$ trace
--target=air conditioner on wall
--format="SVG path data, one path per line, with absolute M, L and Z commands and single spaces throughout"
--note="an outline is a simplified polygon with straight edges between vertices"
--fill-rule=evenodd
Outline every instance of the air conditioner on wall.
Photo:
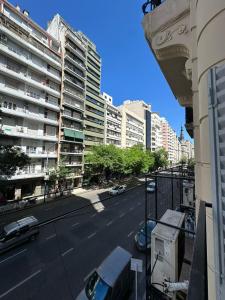
M 164 293 L 164 289 L 163 286 L 166 281 L 173 282 L 178 282 L 181 270 L 181 268 L 184 256 L 185 246 L 185 235 L 183 231 L 164 225 L 158 223 L 152 232 L 151 237 L 151 261 L 152 271 L 151 282 L 155 289 L 159 290 L 159 292 Z M 184 228 L 185 214 L 180 212 L 168 209 L 165 213 L 160 220 L 161 221 L 167 224 L 175 226 L 180 228 Z M 176 300 L 176 293 L 167 293 L 166 295 L 171 299 Z M 157 282 L 157 285 L 153 284 Z

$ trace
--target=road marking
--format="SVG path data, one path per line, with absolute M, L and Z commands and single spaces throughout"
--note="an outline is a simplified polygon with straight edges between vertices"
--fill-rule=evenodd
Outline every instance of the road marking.
M 138 224 L 141 226 L 144 222 L 145 221 L 142 221 Z
M 123 213 L 118 217 L 121 218 L 125 216 L 125 213 Z
M 67 250 L 60 255 L 64 256 L 66 255 L 75 249 L 73 248 L 71 248 Z
M 45 239 L 48 240 L 49 240 L 57 236 L 55 235 L 57 234 L 53 234 L 49 236 Z
M 110 226 L 113 222 L 114 221 L 111 221 L 107 223 L 106 226 Z
M 134 207 L 132 207 L 129 209 L 130 211 L 134 210 Z
M 96 235 L 96 232 L 93 233 L 87 237 L 89 239 Z
M 20 254 L 28 250 L 26 249 L 24 249 L 19 252 L 9 257 L 8 257 L 5 259 L 1 261 L 0 260 L 0 264 L 10 259 L 15 257 Z
M 91 219 L 92 218 L 96 216 L 96 213 L 95 213 L 91 215 Z
M 128 237 L 130 237 L 134 232 L 135 231 L 131 231 L 127 236 Z
M 79 224 L 80 223 L 76 223 L 72 224 L 72 227 L 78 226 Z
M 37 271 L 29 276 L 30 277 L 25 278 L 25 279 L 14 286 L 7 291 L 0 295 L 0 299 L 1 299 L 10 293 L 14 290 L 22 285 L 34 277 L 39 274 L 42 270 L 41 269 Z

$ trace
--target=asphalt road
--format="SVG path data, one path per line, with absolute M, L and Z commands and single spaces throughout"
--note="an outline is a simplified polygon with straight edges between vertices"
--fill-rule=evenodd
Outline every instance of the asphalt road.
M 134 257 L 144 259 L 144 255 L 136 250 L 134 243 L 134 236 L 144 219 L 145 190 L 143 185 L 98 204 L 93 204 L 89 207 L 72 214 L 60 221 L 41 227 L 40 234 L 37 240 L 20 246 L 0 256 L 0 299 L 8 300 L 49 299 L 60 300 L 75 299 L 84 286 L 84 280 L 116 246 L 120 245 L 132 253 Z M 0 224 L 4 224 L 27 215 L 34 215 L 41 221 L 43 221 L 71 210 L 103 199 L 107 196 L 106 192 L 92 191 L 85 194 L 72 197 L 5 216 L 1 218 Z M 159 179 L 157 199 L 159 216 L 168 208 L 172 208 L 171 205 L 176 206 L 180 196 L 179 185 L 174 181 L 172 190 L 170 179 Z M 148 198 L 148 214 L 154 217 L 156 208 L 154 193 L 149 193 Z M 144 277 L 139 276 L 139 300 L 144 292 Z M 173 190 L 174 203 L 170 203 Z
M 74 299 L 78 294 L 84 285 L 84 279 L 93 269 L 97 267 L 106 256 L 118 245 L 123 247 L 132 253 L 135 257 L 144 258 L 144 255 L 136 251 L 133 240 L 136 231 L 144 219 L 144 186 L 140 186 L 119 196 L 114 197 L 100 205 L 94 205 L 67 218 L 41 228 L 40 235 L 36 241 L 22 245 L 0 256 L 0 272 L 1 276 L 0 287 L 0 299 L 20 300 L 31 299 Z M 36 211 L 36 217 L 39 213 L 42 219 L 69 210 L 70 205 L 64 205 L 59 203 L 55 206 L 45 208 L 44 217 L 43 214 L 43 209 Z M 90 199 L 79 196 L 76 200 L 76 205 L 79 203 L 85 204 L 90 203 Z M 96 197 L 103 197 L 103 194 Z

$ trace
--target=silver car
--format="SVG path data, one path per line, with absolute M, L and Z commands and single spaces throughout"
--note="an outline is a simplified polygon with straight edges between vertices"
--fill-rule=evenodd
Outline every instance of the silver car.
M 0 234 L 0 253 L 2 253 L 26 241 L 35 239 L 39 233 L 38 221 L 35 217 L 31 216 L 29 216 L 4 226 L 3 230 Z

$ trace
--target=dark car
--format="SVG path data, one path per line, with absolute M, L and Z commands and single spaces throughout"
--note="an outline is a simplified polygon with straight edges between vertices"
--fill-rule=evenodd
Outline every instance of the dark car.
M 146 249 L 146 243 L 145 228 L 145 224 L 143 224 L 139 229 L 136 235 L 135 236 L 134 241 L 135 239 L 135 244 L 138 250 L 143 251 L 145 251 Z M 156 222 L 149 220 L 147 223 L 147 250 L 149 250 L 150 250 L 151 246 L 151 233 L 154 228 L 155 228 L 156 224 Z

